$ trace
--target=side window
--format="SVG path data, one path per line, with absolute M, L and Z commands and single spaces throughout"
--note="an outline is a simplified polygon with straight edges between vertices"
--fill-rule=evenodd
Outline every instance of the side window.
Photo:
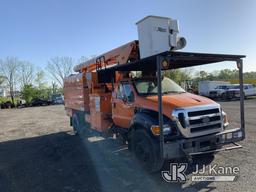
M 122 84 L 119 84 L 117 94 L 117 98 L 119 99 L 123 99 L 123 88 Z
M 129 101 L 130 103 L 134 101 L 134 94 L 131 88 L 131 85 L 129 84 L 123 84 L 123 86 L 124 92 L 128 103 Z
M 136 82 L 136 87 L 139 92 L 142 93 L 147 93 L 149 88 L 149 83 L 147 82 L 138 82 L 137 84 Z

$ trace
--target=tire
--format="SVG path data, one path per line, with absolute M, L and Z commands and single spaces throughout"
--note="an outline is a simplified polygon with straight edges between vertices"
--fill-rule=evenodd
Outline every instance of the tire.
M 227 100 L 226 94 L 224 93 L 221 94 L 221 99 L 223 100 Z
M 159 147 L 158 142 L 154 141 L 145 130 L 139 129 L 134 131 L 132 136 L 131 139 L 131 144 L 132 152 L 139 163 L 145 170 L 152 173 L 160 170 L 164 164 L 164 160 L 160 158 L 160 151 Z
M 75 135 L 78 135 L 79 127 L 79 122 L 77 114 L 73 114 L 72 117 L 72 122 L 73 130 Z

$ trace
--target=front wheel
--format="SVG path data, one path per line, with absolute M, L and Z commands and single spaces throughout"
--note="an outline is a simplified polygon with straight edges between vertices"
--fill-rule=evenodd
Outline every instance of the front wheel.
M 221 94 L 221 99 L 223 100 L 227 100 L 226 94 L 224 93 Z
M 150 172 L 154 172 L 159 171 L 162 167 L 164 163 L 164 161 L 160 156 L 160 152 L 159 143 L 154 140 L 149 135 L 145 130 L 140 129 L 136 130 L 135 130 L 132 136 L 131 141 L 131 146 L 133 154 L 144 169 Z

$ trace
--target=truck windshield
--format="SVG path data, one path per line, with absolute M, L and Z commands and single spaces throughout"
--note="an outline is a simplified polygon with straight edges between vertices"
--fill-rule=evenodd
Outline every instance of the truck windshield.
M 229 89 L 231 87 L 227 85 L 222 85 L 215 88 L 216 89 Z
M 155 78 L 151 78 L 149 79 L 142 79 L 135 81 L 135 86 L 138 93 L 138 94 L 146 96 L 149 95 L 157 95 L 158 91 L 157 84 L 157 79 Z M 183 93 L 186 91 L 183 89 L 173 81 L 170 79 L 166 77 L 165 76 L 162 80 L 161 85 L 162 83 L 162 94 L 178 93 Z
M 231 88 L 233 89 L 240 89 L 240 85 L 236 85 Z

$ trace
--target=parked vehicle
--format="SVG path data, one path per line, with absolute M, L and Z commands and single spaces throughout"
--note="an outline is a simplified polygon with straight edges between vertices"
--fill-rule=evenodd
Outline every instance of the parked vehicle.
M 225 85 L 220 85 L 216 87 L 216 88 L 209 91 L 209 97 L 212 98 L 225 98 L 225 91 L 233 87 L 233 85 L 229 84 L 223 84 Z
M 30 106 L 44 106 L 49 105 L 52 103 L 49 101 L 44 99 L 36 98 L 37 99 L 33 99 L 30 104 Z
M 203 157 L 221 151 L 240 148 L 241 146 L 237 144 L 231 147 L 224 146 L 244 139 L 245 135 L 244 127 L 243 100 L 241 100 L 241 128 L 226 129 L 229 124 L 226 114 L 220 105 L 211 99 L 185 92 L 180 86 L 170 79 L 162 76 L 162 71 L 226 61 L 235 61 L 242 75 L 242 55 L 233 55 L 180 52 L 174 51 L 184 46 L 184 40 L 180 42 L 177 36 L 177 22 L 167 18 L 150 16 L 143 19 L 137 23 L 139 32 L 139 41 L 133 41 L 120 47 L 89 60 L 74 67 L 75 74 L 64 79 L 64 93 L 66 114 L 70 117 L 70 123 L 73 127 L 76 134 L 85 128 L 90 128 L 103 133 L 112 133 L 122 136 L 128 147 L 145 169 L 152 172 L 160 169 L 165 160 L 181 157 L 186 157 L 190 159 L 194 156 L 199 154 Z M 139 79 L 130 75 L 130 71 L 140 71 L 142 75 Z
M 236 99 L 240 98 L 240 85 L 236 84 L 237 85 L 233 85 L 230 89 L 226 90 L 225 91 L 223 94 L 222 98 L 227 100 Z M 256 88 L 251 84 L 244 84 L 244 90 L 243 92 L 245 97 L 255 96 L 256 94 Z
M 53 104 L 64 104 L 64 100 L 63 97 L 57 97 L 59 98 L 55 98 L 53 101 Z
M 27 107 L 27 104 L 25 100 L 23 99 L 18 99 L 17 102 L 16 106 L 18 107 L 16 108 L 20 108 Z
M 1 107 L 3 109 L 14 108 L 15 106 L 11 101 L 7 101 L 3 103 L 2 102 Z
M 62 94 L 58 93 L 54 94 L 53 94 L 49 97 L 52 99 L 50 99 L 53 105 L 54 104 L 64 104 L 64 98 Z
M 225 86 L 229 84 L 230 84 L 230 83 L 223 81 L 199 81 L 198 87 L 198 91 L 199 95 L 205 96 L 207 97 L 211 97 L 210 92 L 211 91 L 212 91 L 219 86 L 223 86 L 221 85 Z M 216 95 L 214 94 L 216 93 L 212 94 L 212 95 Z

